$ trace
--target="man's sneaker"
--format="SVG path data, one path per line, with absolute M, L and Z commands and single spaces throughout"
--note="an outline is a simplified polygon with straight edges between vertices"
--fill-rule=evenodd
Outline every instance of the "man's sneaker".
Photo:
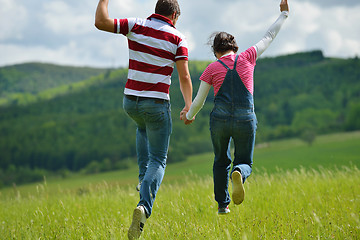
M 146 221 L 146 217 L 145 210 L 143 206 L 139 206 L 134 210 L 133 215 L 133 217 L 131 225 L 128 231 L 128 239 L 131 240 L 140 238 L 140 236 L 143 230 L 144 225 Z
M 241 173 L 238 171 L 234 171 L 232 174 L 232 184 L 233 188 L 232 197 L 233 202 L 237 205 L 242 203 L 244 199 L 245 194 L 245 190 L 243 184 Z
M 139 193 L 140 190 L 141 184 L 143 182 L 139 182 L 137 186 L 136 185 L 136 189 Z
M 230 213 L 230 210 L 228 206 L 224 207 L 226 208 L 218 208 L 218 214 L 222 214 L 220 215 L 225 214 L 226 214 Z

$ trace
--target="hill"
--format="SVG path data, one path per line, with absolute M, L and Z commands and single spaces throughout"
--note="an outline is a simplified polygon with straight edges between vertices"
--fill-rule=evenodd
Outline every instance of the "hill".
M 80 67 L 60 66 L 51 64 L 35 63 L 27 63 L 25 64 L 21 64 L 10 66 L 0 68 L 0 105 L 26 105 L 36 101 L 42 99 L 40 93 L 50 89 L 55 89 L 67 85 L 67 91 L 71 91 L 71 84 L 78 83 L 108 71 L 105 69 L 98 69 L 86 67 Z
M 66 73 L 67 69 L 61 67 L 52 74 L 52 65 L 39 65 L 49 71 L 38 80 L 54 82 L 45 87 L 35 88 L 28 92 L 23 92 L 26 85 L 23 81 L 16 81 L 17 76 L 26 74 L 20 69 L 37 69 L 31 65 L 18 69 L 9 67 L 5 69 L 1 68 L 2 76 L 6 76 L 6 91 L 21 95 L 23 100 L 14 101 L 7 99 L 8 104 L 0 107 L 0 179 L 5 184 L 18 183 L 41 179 L 45 170 L 64 175 L 68 171 L 82 171 L 90 173 L 127 168 L 130 161 L 135 161 L 135 125 L 126 115 L 122 109 L 122 94 L 126 80 L 127 69 L 95 69 L 89 78 L 75 77 L 63 82 L 60 72 Z M 300 137 L 310 143 L 319 134 L 360 129 L 360 61 L 356 59 L 325 58 L 320 51 L 315 51 L 259 60 L 255 72 L 255 105 L 259 122 L 257 136 L 257 143 L 289 137 Z M 174 70 L 171 90 L 171 98 L 173 122 L 173 132 L 169 152 L 169 163 L 183 161 L 187 155 L 213 151 L 208 128 L 208 116 L 211 110 L 213 97 L 210 93 L 204 108 L 198 115 L 195 122 L 188 127 L 178 120 L 178 115 L 183 106 L 183 102 L 179 89 L 178 77 Z M 189 62 L 195 93 L 199 85 L 198 78 L 209 62 L 194 62 Z M 30 100 L 25 99 L 26 94 L 33 96 Z M 20 82 L 23 88 L 14 87 Z M 79 69 L 79 72 L 86 71 L 90 69 Z M 2 77 L 0 85 L 5 85 Z M 73 76 L 85 76 L 78 73 Z M 45 78 L 49 75 L 55 78 Z

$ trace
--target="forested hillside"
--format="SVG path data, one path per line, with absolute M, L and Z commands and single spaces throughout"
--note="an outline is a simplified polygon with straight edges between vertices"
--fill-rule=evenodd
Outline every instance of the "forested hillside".
M 73 68 L 61 72 L 56 66 L 39 64 L 25 64 L 20 68 L 12 67 L 0 68 L 0 95 L 3 99 L 3 105 L 0 109 L 0 186 L 15 182 L 19 183 L 39 179 L 46 171 L 64 174 L 68 171 L 84 171 L 90 173 L 127 167 L 129 161 L 135 161 L 135 125 L 126 115 L 122 109 L 123 88 L 126 82 L 127 69 L 79 69 Z M 305 139 L 312 139 L 318 134 L 340 131 L 360 129 L 360 62 L 357 58 L 349 59 L 324 58 L 320 50 L 279 57 L 260 59 L 255 69 L 255 104 L 258 120 L 257 143 L 286 137 L 301 137 Z M 208 127 L 208 117 L 212 107 L 213 95 L 210 93 L 206 104 L 192 125 L 186 127 L 179 119 L 179 113 L 183 106 L 183 102 L 179 87 L 176 71 L 174 71 L 171 89 L 171 98 L 173 122 L 173 132 L 170 144 L 169 163 L 184 160 L 187 155 L 212 150 Z M 192 61 L 190 66 L 195 96 L 199 83 L 198 78 L 209 62 Z M 30 72 L 41 67 L 46 74 Z M 29 82 L 22 76 L 27 75 L 33 78 Z M 15 101 L 8 93 L 18 95 Z M 30 93 L 31 97 L 25 98 Z
M 57 89 L 57 94 L 60 94 L 60 89 L 63 88 L 61 92 L 66 93 L 70 90 L 74 90 L 74 88 L 82 86 L 81 82 L 87 80 L 91 77 L 96 76 L 107 71 L 104 69 L 99 69 L 84 67 L 75 67 L 61 66 L 49 64 L 33 63 L 29 63 L 27 64 L 22 64 L 4 67 L 0 68 L 0 105 L 7 105 L 12 104 L 25 105 L 55 95 L 54 89 Z M 46 92 L 51 89 L 52 89 L 52 92 Z
M 306 53 L 302 53 L 274 58 L 263 59 L 258 63 L 255 73 L 255 96 L 256 106 L 260 124 L 264 131 L 259 133 L 265 140 L 282 137 L 297 136 L 307 131 L 318 133 L 326 133 L 332 131 L 360 129 L 360 62 L 358 58 L 352 59 L 346 59 L 324 58 L 320 51 Z

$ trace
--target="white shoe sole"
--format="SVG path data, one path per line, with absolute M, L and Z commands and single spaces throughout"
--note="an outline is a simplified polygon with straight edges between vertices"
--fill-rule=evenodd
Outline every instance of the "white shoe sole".
M 238 205 L 242 203 L 244 199 L 245 193 L 245 191 L 242 180 L 242 177 L 239 171 L 234 171 L 232 174 L 232 182 L 233 186 L 232 199 L 234 203 L 234 204 Z
M 136 186 L 136 189 L 139 193 L 141 186 L 141 182 Z
M 133 217 L 131 225 L 128 231 L 128 239 L 131 240 L 140 238 L 140 237 L 142 230 L 142 226 L 140 226 L 142 215 L 143 214 L 140 208 L 136 207 L 133 213 Z

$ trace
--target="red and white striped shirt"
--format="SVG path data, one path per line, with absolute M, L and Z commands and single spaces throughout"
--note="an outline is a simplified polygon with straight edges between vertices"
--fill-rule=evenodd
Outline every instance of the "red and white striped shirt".
M 155 14 L 146 19 L 136 18 L 118 19 L 114 19 L 114 32 L 122 34 L 128 38 L 129 52 L 129 64 L 128 79 L 125 87 L 124 94 L 131 95 L 164 99 L 169 100 L 169 88 L 171 84 L 171 75 L 173 71 L 175 62 L 179 60 L 188 60 L 188 52 L 187 43 L 184 36 L 175 28 L 169 19 L 161 15 Z
M 245 86 L 251 94 L 253 94 L 254 86 L 253 80 L 254 68 L 256 64 L 257 53 L 255 47 L 251 47 L 243 52 L 239 54 L 239 59 L 238 57 L 237 63 L 236 70 Z M 216 95 L 220 88 L 226 76 L 227 70 L 220 62 L 216 61 L 208 66 L 203 73 L 199 79 L 206 82 L 214 87 L 214 95 Z M 233 69 L 236 56 L 236 54 L 232 54 L 226 55 L 219 59 L 226 64 L 230 69 Z

